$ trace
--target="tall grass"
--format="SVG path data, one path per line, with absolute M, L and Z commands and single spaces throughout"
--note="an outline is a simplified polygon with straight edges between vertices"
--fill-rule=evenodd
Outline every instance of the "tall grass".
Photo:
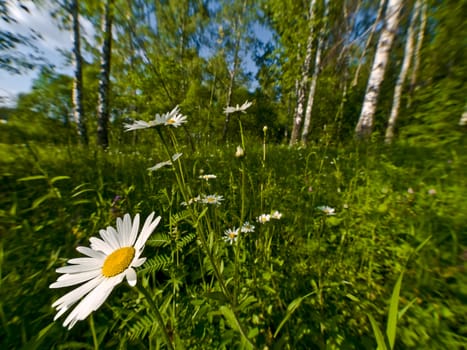
M 466 343 L 465 271 L 467 194 L 464 168 L 466 157 L 459 148 L 432 150 L 415 149 L 401 144 L 389 149 L 376 145 L 319 146 L 293 149 L 268 143 L 266 129 L 263 140 L 240 139 L 237 144 L 221 146 L 211 144 L 195 150 L 178 142 L 181 136 L 179 129 L 143 130 L 154 135 L 149 143 L 117 146 L 105 152 L 73 146 L 52 146 L 41 143 L 18 146 L 3 143 L 1 151 L 16 157 L 2 157 L 0 275 L 0 340 L 2 349 L 39 348 L 55 349 L 88 348 L 152 349 L 167 347 L 167 342 L 145 295 L 124 285 L 115 290 L 101 309 L 69 331 L 53 320 L 52 302 L 63 292 L 47 288 L 56 278 L 55 268 L 63 266 L 67 258 L 76 257 L 75 246 L 88 244 L 88 239 L 126 213 L 147 215 L 151 210 L 162 216 L 162 222 L 148 242 L 145 253 L 149 260 L 138 270 L 138 279 L 160 311 L 171 343 L 175 348 L 212 349 L 252 348 L 287 349 L 373 349 L 380 346 L 409 349 L 461 349 Z M 255 226 L 254 232 L 241 232 L 232 244 L 224 238 L 225 231 L 240 228 L 247 222 Z M 151 172 L 146 169 L 179 153 L 184 154 L 169 166 Z M 213 194 L 223 197 L 221 204 L 207 204 L 192 199 Z M 283 215 L 260 224 L 257 217 L 277 211 Z M 320 206 L 334 207 L 335 216 L 322 211 Z M 235 157 L 237 145 L 245 150 L 245 157 Z M 215 179 L 205 180 L 199 176 L 208 174 L 216 175 Z

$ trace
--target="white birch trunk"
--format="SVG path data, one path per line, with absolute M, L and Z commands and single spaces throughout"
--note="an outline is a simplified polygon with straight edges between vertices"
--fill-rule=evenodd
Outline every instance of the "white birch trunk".
M 359 63 L 355 72 L 354 77 L 352 81 L 352 87 L 356 86 L 358 83 L 359 74 L 365 57 L 368 49 L 372 40 L 378 24 L 380 22 L 383 12 L 384 7 L 386 0 L 380 0 L 376 18 L 371 28 L 371 30 L 366 42 L 363 50 L 360 56 Z
M 70 3 L 70 12 L 72 21 L 73 37 L 73 52 L 74 74 L 72 93 L 73 116 L 76 123 L 79 137 L 82 144 L 87 145 L 88 143 L 88 138 L 83 105 L 83 89 L 82 66 L 82 59 L 80 47 L 80 35 L 79 12 L 79 0 L 72 0 Z
M 374 117 L 377 105 L 378 98 L 381 86 L 384 79 L 384 74 L 388 63 L 389 55 L 399 22 L 399 17 L 402 7 L 403 0 L 389 0 L 386 10 L 385 19 L 385 25 L 380 36 L 371 72 L 369 78 L 366 90 L 363 104 L 361 112 L 355 131 L 357 137 L 362 138 L 369 136 L 373 130 Z
M 303 127 L 301 139 L 303 145 L 307 145 L 310 128 L 312 112 L 316 90 L 318 77 L 321 67 L 321 56 L 324 44 L 324 38 L 326 30 L 328 13 L 329 13 L 329 0 L 325 0 L 324 3 L 325 8 L 324 11 L 324 23 L 321 29 L 319 34 L 318 43 L 315 56 L 315 61 L 314 68 L 310 84 L 309 92 L 305 114 Z
M 104 6 L 104 13 L 102 19 L 102 31 L 104 38 L 102 47 L 101 58 L 100 76 L 99 80 L 98 93 L 97 120 L 98 124 L 97 131 L 97 141 L 98 145 L 105 149 L 109 146 L 108 133 L 108 124 L 110 115 L 109 106 L 109 93 L 111 61 L 112 24 L 113 17 L 112 12 L 113 0 L 107 0 Z
M 395 86 L 392 107 L 385 136 L 385 142 L 390 143 L 393 141 L 396 122 L 399 114 L 400 105 L 403 86 L 405 82 L 414 50 L 414 42 L 415 24 L 420 12 L 421 2 L 420 0 L 416 0 L 414 7 L 412 16 L 407 33 L 407 37 L 404 52 L 404 56 L 399 75 Z
M 427 20 L 427 7 L 426 0 L 421 0 L 421 13 L 420 26 L 418 31 L 416 47 L 414 54 L 414 63 L 412 71 L 410 86 L 410 90 L 412 94 L 416 84 L 417 74 L 420 64 L 420 59 L 421 55 L 420 54 L 423 43 Z
M 314 34 L 314 8 L 317 0 L 310 0 L 309 15 L 308 22 L 309 20 L 309 34 L 307 40 L 306 54 L 302 68 L 302 72 L 297 94 L 297 106 L 295 112 L 293 126 L 290 141 L 290 147 L 297 143 L 303 118 L 304 111 L 305 95 L 306 88 L 308 81 L 310 67 L 311 63 Z

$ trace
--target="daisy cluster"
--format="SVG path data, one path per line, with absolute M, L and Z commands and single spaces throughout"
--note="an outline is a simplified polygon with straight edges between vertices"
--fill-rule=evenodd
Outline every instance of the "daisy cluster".
M 272 219 L 278 220 L 281 219 L 282 215 L 283 214 L 276 210 L 271 214 L 261 214 L 261 215 L 257 217 L 257 221 L 262 224 L 264 224 L 268 222 Z
M 240 233 L 249 233 L 254 232 L 255 226 L 251 224 L 247 221 L 240 227 L 242 228 L 230 228 L 224 231 L 224 235 L 223 239 L 231 244 L 235 243 L 237 240 Z

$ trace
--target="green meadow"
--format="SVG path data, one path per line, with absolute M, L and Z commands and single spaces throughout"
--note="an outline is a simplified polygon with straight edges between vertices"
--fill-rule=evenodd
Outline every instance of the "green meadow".
M 75 135 L 65 138 L 66 130 L 58 123 L 12 118 L 0 127 L 0 238 L 0 344 L 2 349 L 373 349 L 463 349 L 467 342 L 467 239 L 467 197 L 465 140 L 421 146 L 401 141 L 389 146 L 376 141 L 340 143 L 325 133 L 320 141 L 306 147 L 289 147 L 273 139 L 271 128 L 247 134 L 233 119 L 231 139 L 226 143 L 191 137 L 189 113 L 184 128 L 163 127 L 124 132 L 122 124 L 112 126 L 112 145 L 106 150 L 78 145 Z M 147 260 L 137 271 L 138 287 L 131 287 L 124 281 L 116 287 L 101 307 L 70 330 L 62 326 L 63 316 L 56 321 L 53 304 L 66 290 L 48 288 L 59 277 L 55 270 L 65 265 L 68 259 L 80 257 L 77 246 L 89 246 L 89 239 L 108 226 L 116 227 L 116 218 L 140 213 L 142 222 L 152 211 L 162 219 L 148 240 L 143 253 Z M 149 172 L 154 164 L 168 161 L 164 167 Z M 177 160 L 169 161 L 177 152 L 182 154 Z M 250 230 L 239 230 L 248 222 Z

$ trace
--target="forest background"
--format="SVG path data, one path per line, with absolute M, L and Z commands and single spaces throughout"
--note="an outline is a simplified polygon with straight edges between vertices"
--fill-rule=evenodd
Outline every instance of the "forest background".
M 73 68 L 73 75 L 60 74 L 35 48 L 42 33 L 21 34 L 0 29 L 0 69 L 19 76 L 32 69 L 39 72 L 30 92 L 18 95 L 14 105 L 0 106 L 1 202 L 0 312 L 2 348 L 155 348 L 166 345 L 150 313 L 142 316 L 141 306 L 124 287 L 94 317 L 100 322 L 80 325 L 82 332 L 68 331 L 53 321 L 52 301 L 59 295 L 48 291 L 57 267 L 102 226 L 113 225 L 117 215 L 155 210 L 168 215 L 158 238 L 147 243 L 155 255 L 142 274 L 149 282 L 176 347 L 223 348 L 369 348 L 460 349 L 466 345 L 466 224 L 465 135 L 467 124 L 466 0 L 327 0 L 133 1 L 42 0 L 34 4 L 49 10 L 57 26 L 73 33 L 73 50 L 60 52 Z M 196 220 L 188 220 L 181 202 L 185 189 L 173 183 L 173 169 L 146 170 L 166 158 L 163 148 L 169 145 L 181 151 L 189 192 L 210 191 L 223 195 L 223 203 Z M 221 237 L 227 226 L 256 221 L 260 214 L 275 209 L 284 215 L 279 222 L 260 233 L 271 240 L 248 238 L 234 246 L 243 254 L 241 259 Z M 139 120 L 149 121 L 177 106 L 188 120 L 167 139 L 150 131 L 126 132 L 124 125 Z M 14 22 L 10 9 L 31 12 L 21 1 L 0 1 L 1 21 Z M 196 225 L 203 220 L 214 229 L 211 246 L 202 246 Z M 204 182 L 199 175 L 215 173 L 217 182 Z M 328 216 L 318 208 L 330 205 L 337 214 Z M 231 300 L 225 293 L 229 287 L 239 299 Z M 222 279 L 236 281 L 223 289 Z M 179 227 L 182 236 L 173 236 L 173 227 Z M 235 158 L 238 146 L 245 154 Z M 84 33 L 83 22 L 92 32 Z M 214 274 L 217 265 L 223 274 Z

